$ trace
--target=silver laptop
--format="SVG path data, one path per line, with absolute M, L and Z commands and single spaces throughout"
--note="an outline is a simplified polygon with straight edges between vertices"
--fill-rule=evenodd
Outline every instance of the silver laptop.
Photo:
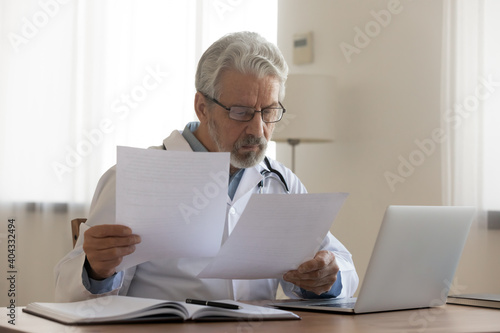
M 475 209 L 471 207 L 415 206 L 389 206 L 386 211 L 358 297 L 354 298 L 313 300 L 293 300 L 277 301 L 270 304 L 276 307 L 287 309 L 333 312 L 365 313 L 430 307 L 444 305 L 475 213 Z

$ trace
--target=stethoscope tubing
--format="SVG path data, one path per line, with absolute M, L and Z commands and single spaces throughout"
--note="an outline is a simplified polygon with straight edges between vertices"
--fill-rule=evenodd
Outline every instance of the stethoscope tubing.
M 266 178 L 275 178 L 273 177 L 266 177 L 266 175 L 268 175 L 275 174 L 279 179 L 282 185 L 286 192 L 286 193 L 290 193 L 287 183 L 283 175 L 277 170 L 273 168 L 272 168 L 271 164 L 267 156 L 264 159 L 264 161 L 268 169 L 268 170 L 265 169 L 261 171 L 261 173 L 265 178 L 265 179 L 260 181 L 259 184 L 259 193 L 263 193 L 264 181 Z

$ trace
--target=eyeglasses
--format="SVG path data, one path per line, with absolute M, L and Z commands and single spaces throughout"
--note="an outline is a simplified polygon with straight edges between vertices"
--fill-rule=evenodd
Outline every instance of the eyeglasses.
M 204 95 L 209 99 L 226 110 L 228 111 L 229 117 L 231 119 L 242 122 L 248 122 L 252 120 L 256 112 L 261 112 L 262 121 L 265 123 L 273 123 L 278 122 L 282 119 L 283 115 L 286 111 L 281 102 L 278 102 L 280 107 L 271 107 L 265 108 L 260 111 L 258 111 L 250 107 L 240 106 L 234 106 L 228 107 L 222 104 L 217 100 L 213 98 Z

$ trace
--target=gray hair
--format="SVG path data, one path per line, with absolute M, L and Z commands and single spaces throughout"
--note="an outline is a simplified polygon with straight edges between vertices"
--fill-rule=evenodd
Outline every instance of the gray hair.
M 225 35 L 214 43 L 204 52 L 198 64 L 195 80 L 195 86 L 197 91 L 214 98 L 219 99 L 221 94 L 220 79 L 222 73 L 226 70 L 235 70 L 243 74 L 253 74 L 260 78 L 266 76 L 272 76 L 278 78 L 280 85 L 279 99 L 282 101 L 285 94 L 285 83 L 288 73 L 288 67 L 284 58 L 277 46 L 269 42 L 257 33 L 249 32 L 238 32 Z

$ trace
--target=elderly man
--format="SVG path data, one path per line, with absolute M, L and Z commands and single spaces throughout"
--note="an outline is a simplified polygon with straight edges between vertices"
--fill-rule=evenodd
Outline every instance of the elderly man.
M 314 258 L 301 264 L 296 270 L 289 271 L 280 279 L 238 280 L 197 278 L 197 273 L 208 263 L 204 257 L 153 260 L 122 271 L 115 271 L 123 257 L 132 253 L 140 239 L 129 227 L 115 224 L 115 168 L 111 168 L 102 176 L 95 193 L 87 222 L 81 226 L 81 235 L 74 249 L 60 261 L 56 268 L 56 301 L 74 301 L 105 294 L 116 294 L 174 300 L 183 300 L 188 298 L 250 300 L 261 299 L 275 299 L 279 282 L 285 294 L 293 298 L 350 297 L 357 289 L 358 279 L 349 251 L 332 235 L 328 233 Z M 253 193 L 306 193 L 306 189 L 295 175 L 280 163 L 265 157 L 267 144 L 271 138 L 276 123 L 282 119 L 285 110 L 281 102 L 284 96 L 288 67 L 279 49 L 255 33 L 244 32 L 227 35 L 217 41 L 205 51 L 199 62 L 196 75 L 196 91 L 194 105 L 199 122 L 188 123 L 183 131 L 174 131 L 158 149 L 217 152 L 230 152 L 230 176 L 228 192 L 228 213 L 226 217 L 226 230 L 231 230 L 238 221 L 239 215 Z

